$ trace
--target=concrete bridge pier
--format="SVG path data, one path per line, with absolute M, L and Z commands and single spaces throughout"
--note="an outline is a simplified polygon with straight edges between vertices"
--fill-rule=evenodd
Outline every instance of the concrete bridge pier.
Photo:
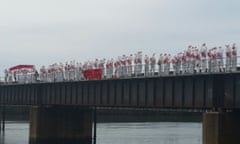
M 52 106 L 46 107 L 36 106 L 31 107 L 30 116 L 30 144 L 80 144 L 78 143 L 85 144 L 91 144 L 92 140 L 92 120 L 93 122 L 92 113 L 92 109 L 88 107 L 83 107 Z
M 203 144 L 236 144 L 240 143 L 240 112 L 207 112 L 203 114 Z

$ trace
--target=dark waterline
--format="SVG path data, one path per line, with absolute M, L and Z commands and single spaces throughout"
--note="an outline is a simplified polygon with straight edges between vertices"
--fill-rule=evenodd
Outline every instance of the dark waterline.
M 202 144 L 202 123 L 198 123 L 168 122 L 150 122 L 144 123 L 99 123 L 97 126 L 97 144 Z M 28 144 L 29 126 L 28 122 L 6 122 L 6 128 L 5 135 L 0 137 L 0 144 Z

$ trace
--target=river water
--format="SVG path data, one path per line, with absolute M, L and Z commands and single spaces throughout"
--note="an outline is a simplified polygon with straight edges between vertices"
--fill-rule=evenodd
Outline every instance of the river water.
M 146 123 L 101 123 L 97 124 L 97 144 L 202 144 L 202 123 L 198 123 L 166 122 L 148 122 Z M 0 140 L 0 144 L 28 144 L 29 128 L 29 124 L 26 122 L 6 122 L 6 128 L 4 136 L 1 134 Z

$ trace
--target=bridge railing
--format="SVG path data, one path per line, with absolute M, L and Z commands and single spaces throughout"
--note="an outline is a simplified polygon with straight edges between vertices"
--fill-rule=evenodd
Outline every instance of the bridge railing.
M 124 78 L 147 77 L 163 76 L 176 75 L 191 75 L 203 73 L 205 74 L 220 73 L 239 72 L 240 70 L 238 61 L 238 57 L 234 59 L 226 58 L 225 57 L 221 59 L 211 59 L 197 60 L 199 61 L 194 60 L 180 61 L 173 63 L 173 62 L 157 64 L 141 64 L 125 65 L 119 66 L 115 68 L 102 68 L 102 77 L 99 79 L 109 79 Z M 19 75 L 15 81 L 12 77 L 10 78 L 0 78 L 0 82 L 5 84 L 10 83 L 29 83 L 50 82 L 73 81 L 77 81 L 86 80 L 84 76 L 84 72 L 78 69 L 70 71 L 64 71 L 60 72 L 60 71 L 53 73 L 40 74 L 39 77 L 34 74 Z

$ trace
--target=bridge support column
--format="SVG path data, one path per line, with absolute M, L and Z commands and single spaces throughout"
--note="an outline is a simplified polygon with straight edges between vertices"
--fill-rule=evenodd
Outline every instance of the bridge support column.
M 91 144 L 92 140 L 92 109 L 90 108 L 64 107 L 40 107 L 34 106 L 31 108 L 30 117 L 30 144 L 80 144 L 78 143 L 85 144 Z
M 238 112 L 208 112 L 203 114 L 203 144 L 233 144 L 240 143 L 240 113 Z

